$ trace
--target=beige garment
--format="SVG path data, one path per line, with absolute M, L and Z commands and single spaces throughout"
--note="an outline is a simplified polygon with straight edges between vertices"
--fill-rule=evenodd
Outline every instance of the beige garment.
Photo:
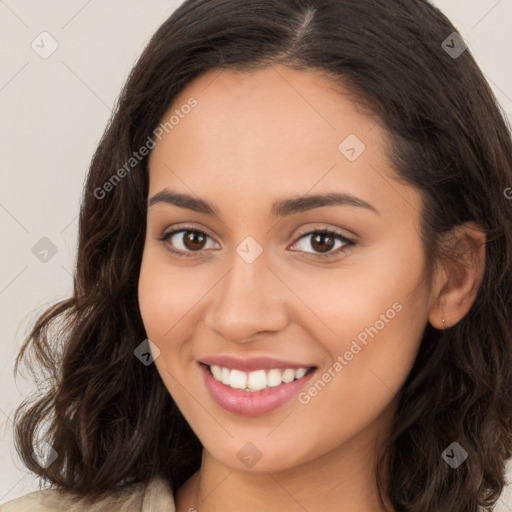
M 156 477 L 150 481 L 147 487 L 140 483 L 130 485 L 92 504 L 87 503 L 76 495 L 55 489 L 45 489 L 33 492 L 0 505 L 0 512 L 176 512 L 174 500 L 170 486 L 162 477 Z

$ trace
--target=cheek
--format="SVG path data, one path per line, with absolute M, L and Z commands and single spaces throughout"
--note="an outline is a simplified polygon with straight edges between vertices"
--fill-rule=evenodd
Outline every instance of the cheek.
M 289 300 L 296 305 L 296 311 L 301 313 L 301 317 L 297 321 L 308 328 L 312 338 L 326 343 L 330 348 L 329 353 L 348 350 L 351 341 L 360 334 L 363 342 L 365 337 L 365 329 L 375 325 L 379 332 L 389 331 L 389 324 L 395 324 L 394 328 L 405 329 L 409 335 L 423 329 L 427 319 L 428 290 L 422 278 L 424 268 L 421 250 L 417 248 L 397 254 L 391 243 L 391 249 L 386 247 L 367 256 L 354 255 L 353 261 L 347 257 L 347 264 L 339 267 L 330 269 L 311 267 L 306 271 L 300 271 L 296 268 L 280 268 L 280 275 L 285 282 L 289 283 L 300 303 L 292 297 Z
M 164 334 L 172 325 L 170 316 L 164 315 L 165 311 L 173 312 L 172 288 L 166 286 L 166 276 L 160 272 L 158 265 L 152 264 L 151 258 L 145 253 L 143 259 L 140 272 L 138 287 L 138 294 L 139 306 L 142 318 L 148 337 L 153 340 L 161 339 Z
M 155 250 L 150 249 L 144 252 L 139 278 L 138 289 L 138 298 L 140 311 L 147 337 L 157 346 L 160 352 L 154 363 L 167 389 L 172 396 L 179 394 L 179 387 L 176 383 L 184 380 L 181 374 L 183 345 L 176 341 L 176 331 L 180 328 L 179 339 L 186 339 L 183 329 L 185 322 L 179 322 L 186 314 L 186 296 L 187 288 L 182 285 L 176 285 L 179 278 L 179 273 L 166 267 L 159 254 L 155 254 Z
M 180 266 L 174 260 L 171 264 L 169 258 L 161 248 L 149 246 L 144 253 L 138 283 L 138 297 L 140 311 L 147 337 L 159 348 L 160 354 L 155 363 L 164 382 L 173 396 L 181 390 L 176 383 L 186 381 L 186 374 L 190 369 L 190 363 L 194 358 L 192 353 L 194 345 L 190 341 L 196 336 L 197 316 L 201 306 L 201 301 L 218 280 L 217 275 L 211 275 L 197 267 Z
M 172 339 L 176 326 L 182 328 L 186 323 L 181 320 L 188 314 L 206 291 L 204 281 L 202 286 L 198 286 L 200 279 L 197 271 L 191 272 L 169 264 L 163 249 L 151 247 L 145 250 L 141 265 L 138 286 L 138 296 L 140 311 L 148 337 L 165 342 L 166 339 Z

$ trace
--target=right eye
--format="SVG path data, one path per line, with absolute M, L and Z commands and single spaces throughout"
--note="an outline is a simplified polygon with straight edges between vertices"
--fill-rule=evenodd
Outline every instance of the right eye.
M 159 239 L 168 251 L 180 257 L 192 257 L 197 256 L 201 257 L 204 255 L 201 253 L 209 247 L 205 247 L 209 239 L 212 240 L 208 234 L 200 230 L 189 227 L 185 229 L 174 230 L 163 234 Z

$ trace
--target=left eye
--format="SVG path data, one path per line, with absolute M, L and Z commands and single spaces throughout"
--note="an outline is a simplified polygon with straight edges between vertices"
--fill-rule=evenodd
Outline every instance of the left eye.
M 309 251 L 304 248 L 304 252 L 307 252 L 321 256 L 332 256 L 344 251 L 344 248 L 353 245 L 356 243 L 337 232 L 326 230 L 317 230 L 312 232 L 302 235 L 294 245 L 297 245 L 308 237 L 312 237 L 307 245 L 315 250 L 313 251 Z M 339 244 L 334 252 L 333 250 L 337 241 Z

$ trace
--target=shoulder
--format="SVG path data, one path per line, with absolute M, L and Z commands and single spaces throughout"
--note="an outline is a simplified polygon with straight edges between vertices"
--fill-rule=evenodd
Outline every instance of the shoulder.
M 114 492 L 92 503 L 86 499 L 72 493 L 57 489 L 46 489 L 33 492 L 0 505 L 0 512 L 113 512 L 151 512 L 155 510 L 163 510 L 170 512 L 175 512 L 175 505 L 171 490 L 167 482 L 162 477 L 154 477 L 146 487 L 140 483 L 132 484 Z

